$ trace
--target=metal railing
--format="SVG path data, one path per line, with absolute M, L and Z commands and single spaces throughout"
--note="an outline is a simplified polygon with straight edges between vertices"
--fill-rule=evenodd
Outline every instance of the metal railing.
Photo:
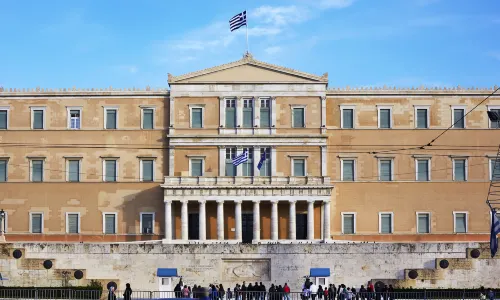
M 81 299 L 96 300 L 101 298 L 103 292 L 99 290 L 87 290 L 65 289 L 44 289 L 28 288 L 12 289 L 9 288 L 5 289 L 0 289 L 0 299 L 31 299 L 35 300 L 40 299 Z

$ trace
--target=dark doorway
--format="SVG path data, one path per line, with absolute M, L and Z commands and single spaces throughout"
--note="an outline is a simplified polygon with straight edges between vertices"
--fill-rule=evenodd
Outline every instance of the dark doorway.
M 253 235 L 253 214 L 251 213 L 242 213 L 242 242 L 245 243 L 252 243 Z
M 198 240 L 199 238 L 199 214 L 197 213 L 190 213 L 188 217 L 188 239 L 191 240 Z
M 307 214 L 297 214 L 296 217 L 296 239 L 299 240 L 306 240 L 307 238 Z

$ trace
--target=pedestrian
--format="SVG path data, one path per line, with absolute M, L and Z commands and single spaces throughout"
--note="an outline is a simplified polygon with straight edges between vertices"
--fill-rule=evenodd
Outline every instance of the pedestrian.
M 318 300 L 322 300 L 323 299 L 324 291 L 322 285 L 319 285 L 318 288 L 317 294 Z
M 481 300 L 486 300 L 486 292 L 484 286 L 481 286 L 480 289 L 480 295 L 479 295 Z
M 284 290 L 282 286 L 280 284 L 277 289 L 277 295 L 278 295 L 277 299 L 280 300 L 284 300 Z
M 260 294 L 259 297 L 260 300 L 264 300 L 265 298 L 266 291 L 266 287 L 264 286 L 262 282 L 260 282 L 259 289 Z
M 359 300 L 359 296 L 355 288 L 353 287 L 352 286 L 351 291 L 352 293 L 354 298 L 357 300 Z
M 232 300 L 233 296 L 233 294 L 231 290 L 229 289 L 231 288 L 228 288 L 226 294 L 226 299 L 228 300 Z
M 373 283 L 370 280 L 368 283 L 368 294 L 369 294 L 368 298 L 371 300 L 375 298 L 375 291 Z
M 345 291 L 346 294 L 345 299 L 347 300 L 351 300 L 353 298 L 353 294 L 350 288 L 348 287 L 349 288 L 345 289 L 346 293 Z
M 488 292 L 488 296 L 489 300 L 493 300 L 495 299 L 495 295 L 494 291 L 490 288 Z
M 248 287 L 247 288 L 248 295 L 247 298 L 249 300 L 253 300 L 254 294 L 253 296 L 254 290 L 254 286 L 253 288 L 252 283 L 249 283 Z
M 187 286 L 188 285 L 184 285 L 183 289 L 182 290 L 182 297 L 185 298 L 189 298 L 190 294 L 190 292 Z
M 285 300 L 289 300 L 291 299 L 290 296 L 290 288 L 287 283 L 285 283 L 283 288 L 284 292 L 284 294 Z
M 309 288 L 311 297 L 312 300 L 315 300 L 318 292 L 318 286 L 313 282 L 312 282 Z
M 108 299 L 109 300 L 116 300 L 115 287 L 113 286 L 111 286 L 109 290 Z
M 249 298 L 247 296 L 248 288 L 246 286 L 246 284 L 244 280 L 243 283 L 240 289 L 241 291 L 241 300 L 245 300 Z
M 367 297 L 367 291 L 365 287 L 363 286 L 365 285 L 361 285 L 361 287 L 359 291 L 360 298 L 363 300 L 365 300 Z
M 335 285 L 334 284 L 330 284 L 330 286 L 328 290 L 329 300 L 334 300 L 336 299 L 337 289 Z
M 219 286 L 219 291 L 218 289 L 219 294 L 219 298 L 220 300 L 224 300 L 225 295 L 225 291 L 223 286 L 221 283 Z

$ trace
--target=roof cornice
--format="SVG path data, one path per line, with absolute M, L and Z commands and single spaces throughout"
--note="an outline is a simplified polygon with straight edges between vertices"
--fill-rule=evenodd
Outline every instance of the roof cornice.
M 458 86 L 456 87 L 414 87 L 410 88 L 390 87 L 385 86 L 383 87 L 356 87 L 352 88 L 348 86 L 341 88 L 331 88 L 326 91 L 327 96 L 357 95 L 375 95 L 373 96 L 382 95 L 399 95 L 403 96 L 412 95 L 469 95 L 473 96 L 476 95 L 488 95 L 494 92 L 499 87 L 495 86 L 490 88 L 482 88 L 472 87 L 466 88 Z M 500 91 L 496 96 L 500 96 Z

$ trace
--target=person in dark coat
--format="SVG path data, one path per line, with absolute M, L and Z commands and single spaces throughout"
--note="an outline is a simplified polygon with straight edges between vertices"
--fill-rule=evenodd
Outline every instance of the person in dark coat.
M 122 299 L 127 300 L 131 300 L 132 289 L 131 288 L 130 283 L 126 283 L 126 288 L 123 295 L 124 298 Z
M 245 281 L 244 281 L 240 289 L 241 293 L 241 300 L 247 300 L 248 298 L 247 296 L 248 290 L 246 286 L 246 285 Z
M 109 300 L 116 300 L 115 287 L 113 286 L 111 286 L 109 290 L 108 299 Z

